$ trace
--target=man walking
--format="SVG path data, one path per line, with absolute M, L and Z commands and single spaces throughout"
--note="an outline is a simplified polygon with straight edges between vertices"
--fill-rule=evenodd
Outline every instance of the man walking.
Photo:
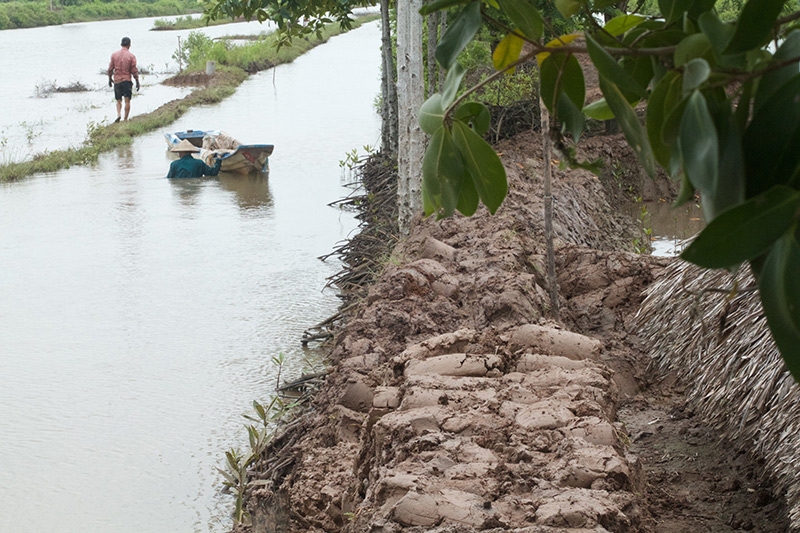
M 136 58 L 129 50 L 131 43 L 130 37 L 123 37 L 121 43 L 121 48 L 111 55 L 108 71 L 109 83 L 109 87 L 113 86 L 115 95 L 117 116 L 115 122 L 120 122 L 122 115 L 122 101 L 123 97 L 125 101 L 124 116 L 124 120 L 127 121 L 130 113 L 130 104 L 132 95 L 133 79 L 136 83 L 136 90 L 139 91 L 140 87 Z

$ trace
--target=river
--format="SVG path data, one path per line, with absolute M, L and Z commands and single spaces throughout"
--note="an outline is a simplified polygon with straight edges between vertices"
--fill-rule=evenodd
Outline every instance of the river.
M 220 492 L 225 449 L 247 447 L 243 414 L 252 413 L 252 400 L 268 401 L 275 386 L 277 368 L 270 360 L 282 352 L 288 361 L 283 375 L 297 376 L 318 353 L 301 348 L 301 331 L 335 313 L 339 301 L 334 291 L 322 289 L 341 264 L 317 260 L 357 228 L 353 215 L 326 206 L 348 192 L 339 162 L 351 150 L 378 143 L 380 124 L 373 104 L 380 91 L 380 29 L 376 22 L 330 40 L 289 64 L 253 76 L 223 103 L 192 109 L 170 129 L 221 129 L 245 142 L 275 144 L 269 176 L 165 180 L 169 160 L 162 131 L 142 136 L 130 146 L 102 155 L 95 165 L 72 168 L 0 186 L 0 532 L 219 532 L 229 529 L 232 498 Z M 123 34 L 130 36 L 141 64 L 164 62 L 175 48 L 175 32 L 148 32 L 152 18 L 0 32 L 0 47 L 17 53 L 0 55 L 4 95 L 11 102 L 0 127 L 17 133 L 4 146 L 19 146 L 19 123 L 38 124 L 41 132 L 25 150 L 73 142 L 65 128 L 85 129 L 86 124 L 113 115 L 113 103 L 101 71 Z M 38 76 L 92 83 L 98 95 L 61 94 L 45 99 L 31 97 Z M 133 99 L 132 115 L 154 109 L 181 91 L 146 81 L 141 94 Z M 216 34 L 244 34 L 239 25 L 208 28 Z M 158 39 L 159 58 L 146 41 Z M 248 32 L 262 32 L 264 27 L 248 24 Z M 103 107 L 81 103 L 96 98 Z

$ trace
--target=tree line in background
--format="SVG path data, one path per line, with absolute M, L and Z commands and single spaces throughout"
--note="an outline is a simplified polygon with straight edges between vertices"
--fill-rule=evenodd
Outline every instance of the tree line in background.
M 0 0 L 0 30 L 28 28 L 79 22 L 162 16 L 170 16 L 196 12 L 200 12 L 202 8 L 197 2 L 190 0 L 130 0 L 123 2 L 108 0 L 16 0 L 6 1 Z

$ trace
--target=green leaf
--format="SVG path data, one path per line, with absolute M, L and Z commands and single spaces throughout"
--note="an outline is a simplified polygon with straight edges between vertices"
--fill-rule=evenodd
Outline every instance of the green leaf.
M 453 125 L 453 140 L 464 162 L 464 166 L 471 177 L 476 190 L 480 199 L 493 215 L 499 207 L 507 194 L 507 180 L 505 170 L 496 153 L 488 143 L 465 124 L 456 120 Z
M 747 196 L 753 196 L 777 184 L 787 184 L 791 182 L 800 162 L 800 150 L 798 146 L 800 130 L 800 74 L 796 74 L 792 79 L 782 85 L 772 96 L 754 115 L 750 124 L 745 132 L 743 144 L 745 153 L 747 185 Z
M 737 125 L 740 131 L 745 131 L 748 122 L 751 105 L 751 99 L 753 95 L 753 88 L 754 84 L 753 80 L 749 80 L 744 82 L 741 94 L 737 103 L 735 113 Z
M 679 20 L 683 18 L 684 12 L 688 11 L 691 4 L 691 0 L 659 0 L 658 4 L 661 12 L 668 24 Z
M 563 17 L 568 19 L 579 12 L 581 8 L 581 0 L 555 0 L 555 7 Z
M 698 21 L 701 31 L 706 35 L 716 54 L 718 60 L 721 58 L 734 33 L 735 29 L 733 25 L 729 24 L 723 23 L 713 11 L 707 11 L 700 16 Z
M 454 145 L 450 132 L 443 127 L 433 134 L 423 159 L 422 170 L 423 170 L 422 185 L 423 205 L 426 216 L 436 212 L 438 218 L 450 217 L 456 209 L 464 180 L 465 172 L 461 157 Z
M 420 14 L 424 16 L 440 10 L 446 9 L 458 5 L 464 5 L 474 0 L 434 0 L 434 1 L 424 6 L 419 10 Z
M 443 85 L 441 105 L 442 109 L 447 109 L 454 101 L 461 83 L 466 71 L 460 63 L 456 62 L 448 71 Z
M 597 120 L 609 120 L 614 118 L 614 115 L 607 103 L 604 97 L 590 104 L 586 105 L 583 109 L 583 113 L 590 118 Z
M 646 129 L 653 152 L 655 158 L 663 168 L 668 168 L 673 143 L 665 141 L 662 133 L 668 116 L 672 109 L 681 99 L 681 75 L 675 71 L 670 71 L 660 80 L 651 93 L 646 110 Z
M 532 1 L 528 0 L 499 0 L 501 8 L 521 32 L 524 36 L 533 41 L 539 40 L 543 33 L 544 24 L 541 14 Z
M 613 83 L 629 102 L 647 98 L 647 92 L 627 71 L 588 33 L 586 33 L 586 38 L 589 54 L 594 64 L 601 76 Z
M 703 191 L 713 190 L 718 179 L 719 148 L 716 128 L 707 106 L 706 100 L 700 92 L 696 90 L 689 98 L 681 122 L 679 140 L 684 169 L 688 177 L 696 189 Z
M 418 121 L 422 130 L 431 135 L 435 133 L 443 127 L 444 111 L 442 94 L 436 92 L 425 101 L 420 109 Z
M 691 183 L 686 175 L 682 173 L 681 181 L 681 185 L 677 196 L 673 204 L 674 207 L 678 207 L 683 205 L 695 197 L 695 191 L 694 187 Z
M 646 134 L 634 111 L 620 90 L 611 82 L 600 75 L 599 84 L 608 104 L 618 121 L 628 142 L 634 151 L 645 170 L 650 177 L 655 176 L 655 163 L 652 151 Z
M 436 49 L 435 54 L 436 59 L 442 67 L 449 70 L 455 62 L 457 57 L 460 53 L 473 38 L 482 25 L 479 1 L 474 1 L 467 5 L 464 9 L 448 27 L 441 39 Z
M 693 91 L 701 86 L 708 78 L 711 72 L 708 62 L 701 58 L 694 58 L 685 65 L 684 70 L 682 86 L 683 94 L 688 95 Z
M 632 14 L 624 14 L 613 18 L 606 23 L 604 29 L 606 32 L 615 37 L 623 34 L 639 25 L 648 19 L 644 16 Z
M 792 63 L 776 71 L 771 72 L 763 76 L 758 85 L 754 101 L 754 112 L 758 112 L 763 105 L 786 83 L 798 73 L 798 68 L 797 63 Z M 773 58 L 773 62 L 778 62 L 790 60 L 794 58 L 800 57 L 800 31 L 796 30 L 790 33 L 778 49 Z
M 705 228 L 681 255 L 682 259 L 706 268 L 733 268 L 745 261 L 752 260 L 764 254 L 773 244 L 794 222 L 800 208 L 800 192 L 783 186 L 776 186 L 763 193 L 721 213 L 712 221 Z
M 676 67 L 683 66 L 693 59 L 700 58 L 705 58 L 708 62 L 713 63 L 714 59 L 714 52 L 710 42 L 707 36 L 701 33 L 690 35 L 682 40 L 675 49 L 673 60 Z
M 504 70 L 510 65 L 518 60 L 525 41 L 514 33 L 508 33 L 496 47 L 492 55 L 493 65 L 496 71 L 500 71 Z
M 726 49 L 726 53 L 733 53 L 744 52 L 761 46 L 768 41 L 777 19 L 786 0 L 748 0 L 739 16 L 734 35 Z
M 571 54 L 553 53 L 542 62 L 540 70 L 541 82 L 541 98 L 550 112 L 556 116 L 555 108 L 558 96 L 563 90 L 578 108 L 582 108 L 585 98 L 585 84 L 582 69 L 577 59 Z
M 735 117 L 728 108 L 722 117 L 716 120 L 719 143 L 719 167 L 718 178 L 713 188 L 703 192 L 702 206 L 706 222 L 716 218 L 718 214 L 732 207 L 741 203 L 745 200 L 745 169 L 741 135 L 737 125 Z
M 457 119 L 472 126 L 473 130 L 479 135 L 483 135 L 487 133 L 491 125 L 491 116 L 489 110 L 484 104 L 476 102 L 467 102 L 459 107 L 454 116 Z
M 563 122 L 564 128 L 570 133 L 575 143 L 579 142 L 580 136 L 584 129 L 585 123 L 584 115 L 581 111 L 563 91 L 559 94 L 557 107 L 558 111 L 557 117 Z
M 472 216 L 477 210 L 479 203 L 479 197 L 474 185 L 474 181 L 468 172 L 465 171 L 465 176 L 457 206 L 458 211 L 465 216 Z
M 800 245 L 797 238 L 797 228 L 792 228 L 778 240 L 770 251 L 761 269 L 758 281 L 762 304 L 771 333 L 780 351 L 786 365 L 796 381 L 800 381 L 800 286 L 798 274 L 800 270 Z

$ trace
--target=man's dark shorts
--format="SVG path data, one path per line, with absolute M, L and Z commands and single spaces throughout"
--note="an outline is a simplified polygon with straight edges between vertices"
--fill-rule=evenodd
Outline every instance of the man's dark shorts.
M 133 81 L 123 81 L 114 85 L 115 99 L 120 100 L 124 97 L 128 99 L 132 99 L 132 93 Z

